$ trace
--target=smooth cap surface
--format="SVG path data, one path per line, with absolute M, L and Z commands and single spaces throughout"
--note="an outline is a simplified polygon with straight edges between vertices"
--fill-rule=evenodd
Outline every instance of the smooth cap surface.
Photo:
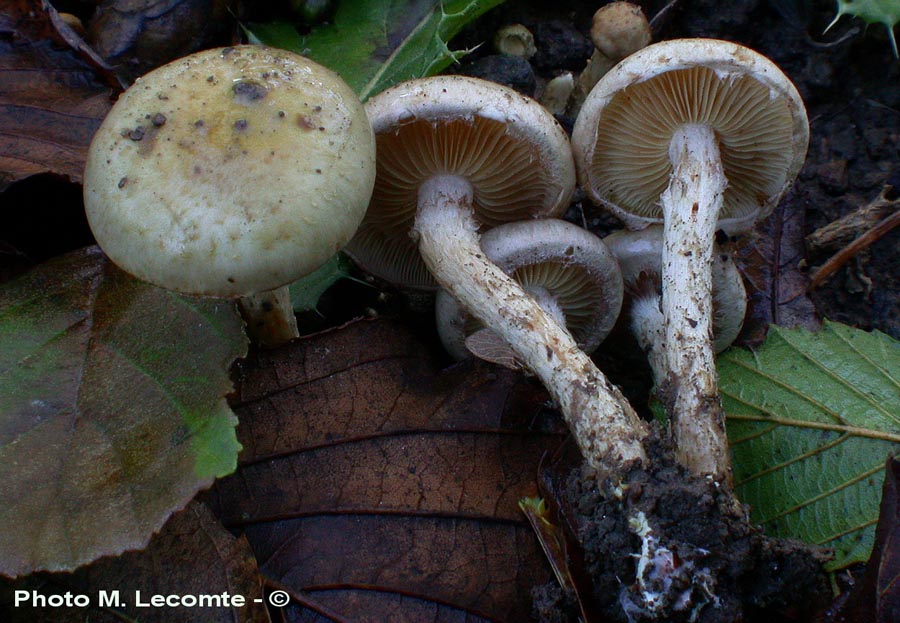
M 591 38 L 596 48 L 609 59 L 618 60 L 643 48 L 650 44 L 652 37 L 651 30 L 647 19 L 640 6 L 628 2 L 621 1 L 609 3 L 597 10 L 592 19 Z
M 182 292 L 223 297 L 240 296 L 279 287 L 315 270 L 350 239 L 364 214 L 374 181 L 374 137 L 361 102 L 337 74 L 296 54 L 260 46 L 241 46 L 202 51 L 164 66 L 140 78 L 119 99 L 95 135 L 86 164 L 84 197 L 88 219 L 97 241 L 112 261 L 141 279 Z
M 553 117 L 539 103 L 506 87 L 475 78 L 460 76 L 439 76 L 403 82 L 373 97 L 365 105 L 376 136 L 378 156 L 375 190 L 363 224 L 346 251 L 368 271 L 391 282 L 410 287 L 435 289 L 435 284 L 409 235 L 416 214 L 420 184 L 436 175 L 456 175 L 467 179 L 473 188 L 475 217 L 485 230 L 505 222 L 556 215 L 565 210 L 574 191 L 575 173 L 568 137 Z
M 635 229 L 663 219 L 658 200 L 668 184 L 672 169 L 668 153 L 673 132 L 684 124 L 706 124 L 714 129 L 728 182 L 718 225 L 730 233 L 748 229 L 760 218 L 768 214 L 797 175 L 805 159 L 809 133 L 806 110 L 793 84 L 768 58 L 735 43 L 708 39 L 686 39 L 661 42 L 647 47 L 626 58 L 600 80 L 585 101 L 575 125 L 572 142 L 581 186 L 590 196 Z
M 571 223 L 557 219 L 544 219 L 503 224 L 487 232 L 482 236 L 481 247 L 489 259 L 510 275 L 528 292 L 540 289 L 553 298 L 565 317 L 566 327 L 583 350 L 588 353 L 596 349 L 613 327 L 619 314 L 623 298 L 623 281 L 617 262 L 604 243 L 595 235 Z M 468 355 L 464 340 L 482 326 L 466 313 L 456 300 L 442 290 L 437 297 L 436 313 L 441 339 L 450 354 L 460 360 Z

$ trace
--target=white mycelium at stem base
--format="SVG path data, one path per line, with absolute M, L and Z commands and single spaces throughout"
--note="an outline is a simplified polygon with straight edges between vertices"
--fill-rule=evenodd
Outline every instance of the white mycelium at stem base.
M 480 247 L 476 224 L 472 216 L 472 187 L 466 180 L 455 176 L 437 176 L 426 181 L 419 189 L 419 206 L 414 228 L 421 254 L 427 266 L 442 287 L 459 300 L 467 310 L 509 344 L 523 363 L 540 379 L 557 402 L 588 464 L 600 470 L 617 469 L 631 461 L 645 458 L 642 443 L 646 428 L 617 389 L 611 385 L 563 328 L 511 278 L 486 258 Z
M 726 183 L 714 132 L 707 125 L 687 124 L 674 133 L 669 151 L 673 172 L 668 188 L 660 197 L 664 219 L 664 241 L 662 257 L 662 308 L 665 321 L 665 358 L 669 379 L 660 379 L 667 400 L 672 400 L 670 412 L 678 414 L 673 423 L 678 459 L 695 473 L 711 474 L 717 479 L 729 479 L 724 415 L 718 393 L 712 334 L 712 254 L 716 228 Z

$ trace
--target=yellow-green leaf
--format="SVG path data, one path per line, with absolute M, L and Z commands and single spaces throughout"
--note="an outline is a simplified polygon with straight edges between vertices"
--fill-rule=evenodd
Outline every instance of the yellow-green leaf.
M 400 81 L 435 74 L 457 59 L 462 52 L 450 50 L 447 44 L 462 27 L 489 9 L 501 4 L 503 0 L 359 0 L 340 3 L 332 23 L 314 30 L 307 36 L 300 37 L 294 29 L 283 24 L 254 24 L 249 29 L 251 40 L 294 51 L 307 56 L 340 74 L 363 100 Z
M 215 478 L 234 471 L 239 449 L 234 429 L 236 418 L 224 399 L 232 387 L 228 369 L 247 350 L 243 326 L 233 304 L 184 297 L 133 279 L 112 265 L 95 246 L 48 262 L 0 288 L 0 569 L 0 574 L 15 576 L 37 570 L 69 570 L 102 556 L 143 547 L 171 513 L 181 508 Z

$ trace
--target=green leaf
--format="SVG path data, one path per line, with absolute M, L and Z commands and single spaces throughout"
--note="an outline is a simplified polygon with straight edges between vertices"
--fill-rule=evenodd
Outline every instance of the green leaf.
M 900 20 L 900 0 L 837 0 L 837 14 L 834 19 L 825 29 L 827 31 L 839 20 L 842 15 L 850 15 L 860 18 L 868 24 L 881 23 L 886 27 L 891 44 L 894 57 L 898 58 L 898 46 L 892 29 Z
M 828 321 L 818 333 L 772 327 L 766 341 L 756 352 L 733 348 L 718 359 L 720 387 L 728 419 L 728 433 L 732 448 L 736 489 L 741 500 L 752 506 L 752 517 L 772 535 L 796 538 L 833 549 L 835 556 L 829 567 L 835 569 L 868 559 L 874 539 L 886 457 L 900 448 L 900 343 L 879 332 L 868 333 Z
M 339 73 L 364 101 L 371 96 L 400 81 L 435 74 L 460 57 L 465 51 L 451 51 L 446 44 L 464 26 L 488 10 L 501 4 L 504 0 L 449 0 L 442 2 L 431 0 L 359 0 L 341 3 L 331 24 L 314 30 L 308 36 L 300 37 L 293 28 L 280 24 L 254 25 L 249 28 L 251 40 L 303 54 Z
M 95 246 L 43 264 L 0 289 L 0 470 L 0 573 L 14 576 L 37 570 L 69 570 L 104 555 L 142 547 L 172 512 L 181 508 L 215 478 L 234 471 L 239 448 L 234 429 L 236 418 L 224 399 L 233 387 L 228 372 L 233 361 L 247 351 L 242 323 L 232 304 L 184 297 L 138 281 L 113 267 Z
M 289 285 L 290 297 L 294 311 L 299 312 L 315 310 L 319 300 L 326 290 L 339 280 L 345 278 L 353 279 L 350 273 L 350 260 L 342 254 L 338 253 L 322 266 L 311 274 Z

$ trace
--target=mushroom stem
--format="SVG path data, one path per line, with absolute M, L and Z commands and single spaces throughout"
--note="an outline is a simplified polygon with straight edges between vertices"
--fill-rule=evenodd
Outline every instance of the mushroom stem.
M 713 246 L 717 220 L 727 182 L 724 173 L 717 141 L 711 128 L 702 124 L 687 124 L 675 132 L 669 146 L 669 156 L 673 166 L 673 173 L 668 187 L 661 197 L 664 223 L 663 267 L 662 271 L 663 291 L 662 295 L 668 377 L 661 385 L 672 420 L 678 459 L 696 475 L 710 475 L 718 481 L 730 481 L 730 465 L 722 405 L 718 393 L 712 336 L 712 285 L 711 270 Z
M 657 383 L 666 379 L 665 320 L 661 309 L 660 298 L 657 294 L 649 294 L 634 298 L 631 304 L 631 313 L 630 324 L 631 330 L 638 344 L 646 356 L 652 372 L 653 378 Z
M 544 311 L 546 313 L 555 320 L 562 329 L 571 334 L 566 327 L 566 322 L 565 313 L 556 298 L 546 287 L 534 285 L 524 287 L 525 292 L 533 298 Z
M 239 301 L 239 306 L 247 326 L 248 335 L 264 347 L 273 347 L 282 345 L 299 336 L 298 326 L 291 302 L 288 285 L 275 289 L 243 297 Z
M 588 464 L 602 473 L 621 474 L 625 466 L 635 460 L 646 458 L 642 444 L 647 428 L 622 395 L 605 377 L 562 327 L 508 275 L 487 259 L 479 244 L 478 228 L 472 214 L 473 189 L 467 180 L 451 175 L 432 177 L 420 187 L 417 216 L 413 230 L 423 259 L 437 281 L 472 314 L 509 344 L 523 364 L 539 377 L 557 403 Z

